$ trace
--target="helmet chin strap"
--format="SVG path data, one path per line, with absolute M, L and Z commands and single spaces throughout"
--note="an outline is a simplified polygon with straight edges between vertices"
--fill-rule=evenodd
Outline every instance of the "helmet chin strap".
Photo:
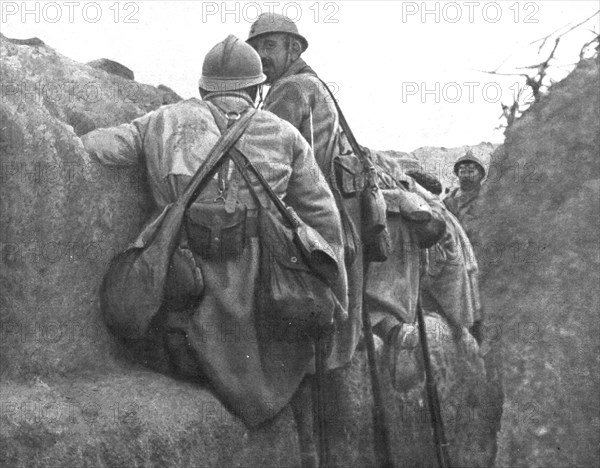
M 295 60 L 293 62 L 291 59 L 291 55 L 293 44 L 293 38 L 290 37 L 288 46 L 286 50 L 286 65 L 285 69 L 287 72 L 287 70 Z
M 264 100 L 263 93 L 264 89 L 264 85 L 263 84 L 259 84 L 258 87 L 258 102 L 256 106 L 257 109 L 261 109 L 263 105 Z

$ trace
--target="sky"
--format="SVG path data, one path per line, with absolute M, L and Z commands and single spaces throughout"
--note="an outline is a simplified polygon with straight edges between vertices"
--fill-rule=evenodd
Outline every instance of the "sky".
M 282 1 L 232 2 L 210 1 L 83 1 L 31 2 L 1 1 L 0 31 L 9 38 L 38 37 L 65 56 L 83 63 L 100 58 L 115 60 L 133 70 L 137 82 L 168 85 L 184 98 L 198 97 L 197 84 L 205 54 L 230 33 L 245 40 L 251 25 L 260 12 L 284 13 L 292 19 L 310 44 L 303 57 L 332 88 L 359 142 L 373 149 L 408 151 L 424 146 L 450 147 L 475 144 L 485 141 L 500 144 L 503 140 L 501 104 L 511 105 L 524 83 L 524 77 L 483 73 L 496 70 L 505 74 L 525 73 L 523 67 L 544 62 L 554 46 L 554 36 L 539 50 L 541 38 L 567 29 L 593 15 L 600 7 L 599 1 L 466 1 L 462 2 L 414 1 Z M 593 38 L 600 28 L 598 15 L 562 38 L 552 62 L 551 76 L 555 81 L 564 78 L 577 62 L 582 45 Z M 527 101 L 532 98 L 525 92 L 521 99 Z

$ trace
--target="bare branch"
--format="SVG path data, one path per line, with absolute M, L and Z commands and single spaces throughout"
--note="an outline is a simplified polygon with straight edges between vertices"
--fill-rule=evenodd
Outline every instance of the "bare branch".
M 530 43 L 530 46 L 538 42 L 543 41 L 538 50 L 538 54 L 544 46 L 547 40 L 560 30 L 565 27 L 566 27 L 573 23 L 569 23 L 568 25 L 562 26 L 548 35 L 542 38 L 536 40 Z M 588 21 L 600 13 L 600 10 L 598 10 L 588 18 L 575 25 L 569 29 L 560 34 L 559 37 L 564 35 L 575 29 Z
M 494 71 L 497 72 L 511 57 L 515 55 L 516 52 L 513 52 L 507 56 Z
M 580 51 L 579 56 L 580 61 L 584 58 L 585 52 L 594 42 L 598 42 L 598 46 L 596 48 L 598 49 L 600 46 L 600 34 L 599 34 L 590 41 L 583 45 Z
M 529 77 L 528 76 L 528 75 L 521 73 L 504 73 L 495 71 L 475 70 L 477 69 L 473 70 L 482 73 L 498 75 L 503 76 L 521 76 L 525 78 Z
M 526 66 L 514 67 L 516 69 L 538 69 L 546 62 L 541 62 L 541 63 L 533 65 Z
M 507 127 L 510 127 L 515 120 L 519 118 L 526 109 L 539 100 L 541 94 L 558 81 L 548 75 L 548 69 L 557 70 L 566 66 L 552 63 L 555 59 L 555 54 L 561 41 L 562 37 L 590 20 L 599 14 L 600 10 L 589 17 L 582 21 L 576 24 L 570 23 L 557 29 L 550 34 L 531 43 L 531 45 L 541 42 L 538 52 L 538 56 L 551 38 L 555 37 L 553 47 L 545 60 L 534 65 L 515 67 L 516 70 L 525 70 L 525 73 L 505 73 L 498 71 L 513 54 L 506 59 L 494 71 L 477 70 L 478 72 L 495 75 L 508 76 L 518 76 L 525 78 L 525 86 L 521 87 L 514 99 L 514 101 L 510 106 L 501 103 L 502 111 L 501 118 L 505 118 L 507 123 Z M 595 25 L 593 33 L 595 37 L 584 45 L 580 52 L 580 61 L 583 57 L 587 49 L 596 42 L 598 42 L 596 48 L 600 53 L 600 36 L 595 30 Z M 532 96 L 525 96 L 525 90 L 532 93 Z
M 544 37 L 536 40 L 530 43 L 529 45 L 532 45 L 538 42 L 542 41 L 542 43 L 538 49 L 538 53 L 540 53 L 542 48 L 543 48 L 547 40 L 560 30 L 568 26 L 573 23 L 569 23 L 560 27 L 551 33 Z
M 597 11 L 589 17 L 571 28 L 566 31 L 559 36 L 563 36 L 569 32 L 575 29 L 581 25 L 585 23 L 600 13 L 600 10 Z
M 560 36 L 556 38 L 554 47 L 545 62 L 542 63 L 538 69 L 538 73 L 541 75 L 544 75 L 546 71 L 549 66 L 549 62 L 554 58 L 554 54 L 556 51 L 562 36 Z

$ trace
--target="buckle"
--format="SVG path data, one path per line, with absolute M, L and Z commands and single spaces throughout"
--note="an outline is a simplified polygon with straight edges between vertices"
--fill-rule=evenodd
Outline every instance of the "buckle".
M 225 117 L 229 120 L 232 121 L 236 121 L 240 119 L 241 118 L 241 114 L 235 111 L 233 111 L 225 113 Z

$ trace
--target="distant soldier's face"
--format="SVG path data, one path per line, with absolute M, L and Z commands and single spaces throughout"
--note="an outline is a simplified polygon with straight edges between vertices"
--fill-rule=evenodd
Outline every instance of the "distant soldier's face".
M 476 186 L 480 184 L 483 178 L 483 174 L 478 164 L 473 162 L 468 162 L 459 165 L 457 170 L 458 176 L 459 181 L 461 188 L 471 188 Z
M 293 52 L 290 51 L 290 36 L 280 33 L 273 33 L 260 36 L 250 41 L 250 45 L 257 51 L 261 59 L 264 73 L 267 77 L 266 83 L 271 84 L 283 75 L 287 69 L 291 61 L 295 60 Z

